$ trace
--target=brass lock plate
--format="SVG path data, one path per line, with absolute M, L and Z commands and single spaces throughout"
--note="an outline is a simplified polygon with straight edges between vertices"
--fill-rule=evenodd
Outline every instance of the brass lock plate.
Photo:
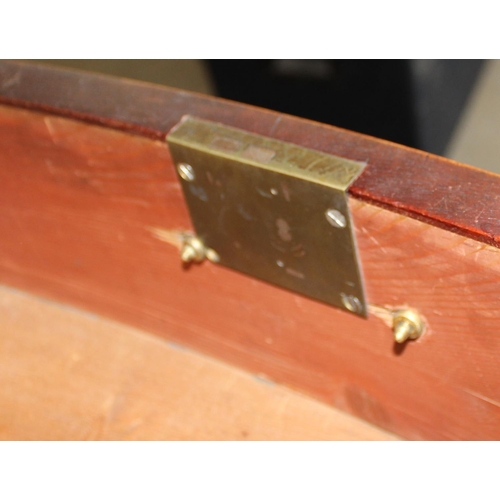
M 220 264 L 364 317 L 367 317 L 367 308 L 346 191 L 363 169 L 363 164 L 218 124 L 190 117 L 185 117 L 166 138 L 178 172 L 185 198 L 197 235 L 207 247 L 217 252 Z

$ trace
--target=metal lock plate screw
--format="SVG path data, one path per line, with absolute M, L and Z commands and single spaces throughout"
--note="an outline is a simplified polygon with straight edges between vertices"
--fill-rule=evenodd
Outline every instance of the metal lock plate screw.
M 178 172 L 181 178 L 187 182 L 191 182 L 195 179 L 195 175 L 194 170 L 191 165 L 190 165 L 186 163 L 179 163 L 177 167 Z
M 359 300 L 359 299 L 352 295 L 347 295 L 342 293 L 341 296 L 342 302 L 345 307 L 350 311 L 355 313 L 359 312 L 362 308 L 361 304 Z
M 335 209 L 328 209 L 325 213 L 327 220 L 333 227 L 340 228 L 345 228 L 346 226 L 346 219 L 344 215 L 342 213 Z

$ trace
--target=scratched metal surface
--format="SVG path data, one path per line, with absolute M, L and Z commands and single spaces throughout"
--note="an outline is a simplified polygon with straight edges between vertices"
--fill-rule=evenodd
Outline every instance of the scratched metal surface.
M 211 249 L 217 251 L 219 263 L 263 280 L 366 317 L 367 307 L 346 192 L 347 188 L 364 168 L 362 164 L 212 123 L 186 117 L 167 137 L 172 157 L 177 165 L 188 165 L 192 176 L 179 178 L 197 235 Z M 338 224 L 328 216 L 332 212 L 342 219 Z

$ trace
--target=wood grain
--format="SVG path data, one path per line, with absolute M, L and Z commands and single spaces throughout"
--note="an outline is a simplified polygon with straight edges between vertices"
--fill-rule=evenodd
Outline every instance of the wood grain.
M 0 281 L 110 317 L 191 347 L 300 390 L 409 439 L 500 439 L 500 390 L 498 365 L 500 316 L 498 309 L 500 252 L 497 248 L 352 198 L 351 203 L 369 302 L 379 308 L 365 320 L 209 263 L 185 269 L 180 265 L 175 234 L 191 226 L 165 143 L 59 117 L 2 106 L 0 110 L 0 194 L 2 201 L 0 231 L 9 237 L 0 239 Z M 397 350 L 382 312 L 407 305 L 421 311 L 429 326 L 424 338 Z
M 89 73 L 5 61 L 0 63 L 0 102 L 46 111 L 112 127 L 153 138 L 162 139 L 183 116 L 188 114 L 350 159 L 367 162 L 368 166 L 350 189 L 352 196 L 483 242 L 500 248 L 500 179 L 498 175 L 473 168 L 423 152 L 341 129 L 249 106 L 210 97 L 138 82 Z
M 251 375 L 124 325 L 37 298 L 0 286 L 0 439 L 5 440 L 392 440 L 397 438 L 360 420 L 275 384 L 261 377 Z

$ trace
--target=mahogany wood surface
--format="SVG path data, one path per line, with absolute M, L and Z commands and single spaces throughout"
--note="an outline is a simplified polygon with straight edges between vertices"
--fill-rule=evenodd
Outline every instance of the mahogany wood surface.
M 125 325 L 4 287 L 0 287 L 0 439 L 5 440 L 372 440 L 395 440 L 394 436 L 356 418 L 272 382 L 259 375 L 253 375 Z
M 210 263 L 183 268 L 178 255 L 178 233 L 191 226 L 166 143 L 48 114 L 7 107 L 0 107 L 0 232 L 0 280 L 6 284 L 78 306 L 158 334 L 307 393 L 395 433 L 411 439 L 500 439 L 500 391 L 498 362 L 500 315 L 498 311 L 500 252 L 496 247 L 353 198 L 351 205 L 371 313 L 368 321 Z M 396 349 L 388 319 L 390 310 L 406 305 L 417 309 L 428 322 L 428 331 L 420 340 Z
M 341 129 L 278 113 L 215 98 L 149 84 L 95 74 L 15 62 L 3 61 L 0 65 L 0 102 L 42 110 L 109 126 L 154 138 L 163 138 L 184 115 L 189 114 L 289 142 L 354 160 L 367 162 L 368 166 L 352 186 L 350 192 L 354 197 L 493 245 L 500 246 L 500 179 L 497 175 L 476 169 L 423 152 Z

